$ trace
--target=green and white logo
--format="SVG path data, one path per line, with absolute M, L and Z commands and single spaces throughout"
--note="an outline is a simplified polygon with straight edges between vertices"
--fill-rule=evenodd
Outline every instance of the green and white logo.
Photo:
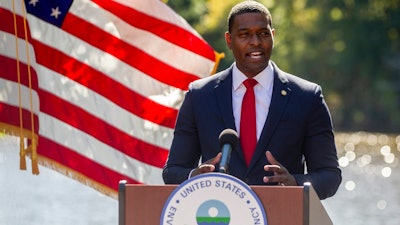
M 249 186 L 242 181 L 230 175 L 219 173 L 209 173 L 200 175 L 186 181 L 180 185 L 172 192 L 164 206 L 160 221 L 160 225 L 241 225 L 246 224 L 263 225 L 267 225 L 266 214 L 261 202 L 258 197 Z

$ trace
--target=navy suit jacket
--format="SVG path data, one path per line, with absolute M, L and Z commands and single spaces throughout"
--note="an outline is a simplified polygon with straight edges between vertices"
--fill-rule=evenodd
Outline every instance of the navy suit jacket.
M 264 153 L 269 150 L 274 156 L 295 178 L 299 186 L 306 182 L 311 182 L 321 200 L 335 194 L 341 181 L 341 173 L 338 164 L 330 113 L 324 100 L 320 86 L 280 70 L 273 62 L 274 76 L 273 93 L 268 116 L 249 167 L 246 166 L 240 144 L 232 151 L 229 166 L 229 173 L 250 185 L 266 185 L 263 181 L 264 175 L 271 175 L 263 169 L 264 165 L 269 164 Z M 236 130 L 232 107 L 232 66 L 212 76 L 192 82 L 180 109 L 176 123 L 175 132 L 168 159 L 163 171 L 163 179 L 166 184 L 179 184 L 187 179 L 191 170 L 197 167 L 200 160 L 204 162 L 216 156 L 221 150 L 218 143 L 220 133 L 225 129 L 230 128 Z

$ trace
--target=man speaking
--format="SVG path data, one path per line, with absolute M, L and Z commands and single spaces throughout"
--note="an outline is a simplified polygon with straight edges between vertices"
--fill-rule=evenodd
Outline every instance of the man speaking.
M 274 42 L 275 31 L 272 25 L 272 18 L 268 8 L 254 1 L 245 1 L 233 7 L 228 17 L 228 30 L 225 34 L 226 43 L 236 59 L 232 66 L 212 76 L 192 82 L 178 114 L 173 140 L 167 162 L 163 170 L 163 179 L 166 184 L 178 184 L 193 176 L 203 173 L 218 171 L 221 158 L 221 149 L 219 145 L 219 134 L 226 129 L 233 129 L 239 134 L 239 143 L 237 148 L 231 150 L 228 173 L 251 185 L 284 185 L 288 186 L 301 185 L 305 182 L 310 182 L 322 200 L 335 194 L 341 182 L 341 172 L 339 168 L 330 113 L 323 97 L 321 86 L 280 70 L 276 64 L 270 60 Z

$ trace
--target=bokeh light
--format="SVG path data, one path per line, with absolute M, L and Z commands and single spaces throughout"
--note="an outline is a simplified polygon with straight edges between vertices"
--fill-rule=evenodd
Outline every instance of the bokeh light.
M 370 162 L 371 164 L 372 159 L 371 155 L 367 154 L 365 155 L 364 155 L 357 160 L 357 164 L 359 167 L 363 167 L 369 164 Z
M 391 150 L 390 146 L 386 145 L 385 145 L 381 147 L 380 152 L 381 154 L 385 156 L 386 155 L 390 154 Z
M 395 160 L 395 155 L 392 153 L 390 153 L 384 156 L 384 161 L 389 164 L 392 164 Z
M 354 181 L 347 181 L 345 184 L 345 186 L 346 190 L 351 191 L 353 191 L 355 189 L 356 185 Z
M 381 171 L 383 177 L 390 177 L 391 175 L 392 169 L 389 167 L 384 167 Z
M 377 203 L 377 208 L 381 210 L 385 209 L 387 205 L 387 202 L 384 200 L 379 200 Z
M 339 166 L 342 167 L 347 167 L 349 164 L 349 159 L 346 157 L 340 157 L 339 160 Z
M 354 161 L 356 157 L 356 154 L 352 151 L 348 151 L 350 152 L 347 152 L 345 156 L 346 156 L 346 158 L 350 161 Z

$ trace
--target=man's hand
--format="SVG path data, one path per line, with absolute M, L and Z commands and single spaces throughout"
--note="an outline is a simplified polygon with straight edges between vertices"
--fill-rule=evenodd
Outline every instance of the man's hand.
M 274 157 L 270 151 L 267 151 L 266 154 L 267 160 L 272 164 L 270 165 L 265 165 L 264 168 L 265 171 L 269 171 L 274 172 L 274 176 L 265 176 L 263 179 L 264 182 L 267 183 L 277 182 L 279 185 L 286 186 L 297 186 L 297 183 L 294 177 L 289 173 L 287 169 L 280 164 Z
M 219 163 L 221 159 L 222 153 L 220 152 L 213 158 L 207 161 L 200 165 L 195 169 L 192 172 L 190 176 L 190 178 L 191 178 L 198 175 L 205 173 L 213 172 L 215 169 L 215 165 Z

